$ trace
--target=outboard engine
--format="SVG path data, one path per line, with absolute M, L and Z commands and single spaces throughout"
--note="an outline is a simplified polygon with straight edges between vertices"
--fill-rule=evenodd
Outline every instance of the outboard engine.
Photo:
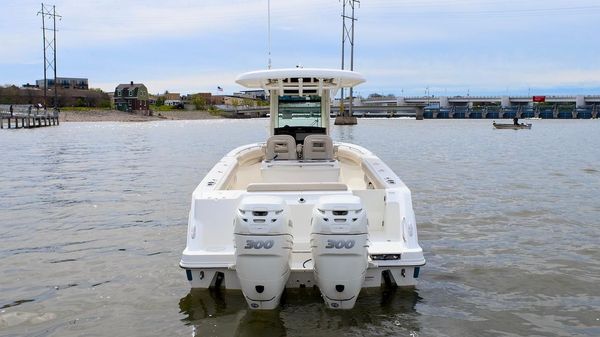
M 235 268 L 245 297 L 251 309 L 273 309 L 278 306 L 280 298 L 290 273 L 289 260 L 293 245 L 292 234 L 292 224 L 288 217 L 287 205 L 282 198 L 270 196 L 246 196 L 240 202 L 234 222 L 235 252 Z
M 336 309 L 352 309 L 363 284 L 368 264 L 368 222 L 359 197 L 351 195 L 322 196 L 313 210 L 312 221 L 311 244 L 315 278 L 322 295 L 328 307 Z

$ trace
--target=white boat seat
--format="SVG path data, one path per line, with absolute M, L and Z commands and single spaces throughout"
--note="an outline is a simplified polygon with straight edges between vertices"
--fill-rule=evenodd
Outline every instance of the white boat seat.
M 332 160 L 271 160 L 261 162 L 260 172 L 262 180 L 256 181 L 263 183 L 316 183 L 320 182 L 329 183 L 336 183 L 340 182 L 340 165 L 338 161 Z
M 275 135 L 268 138 L 266 145 L 266 151 L 265 160 L 293 160 L 297 159 L 296 147 L 296 143 L 294 137 L 287 135 Z
M 304 140 L 303 153 L 303 160 L 330 160 L 334 158 L 333 143 L 331 137 L 324 135 L 311 134 L 307 136 Z
M 273 192 L 298 191 L 347 191 L 349 187 L 345 184 L 341 183 L 252 183 L 247 186 L 247 192 Z

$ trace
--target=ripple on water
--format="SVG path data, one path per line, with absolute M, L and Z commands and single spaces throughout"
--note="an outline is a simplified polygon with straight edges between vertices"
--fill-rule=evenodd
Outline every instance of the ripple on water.
M 56 318 L 56 315 L 53 313 L 42 313 L 42 314 L 30 312 L 11 312 L 7 313 L 0 313 L 0 328 L 8 328 L 12 327 L 26 323 L 30 324 L 35 325 L 47 322 L 52 320 Z
M 599 336 L 600 278 L 598 179 L 600 156 L 597 147 L 581 147 L 581 138 L 592 144 L 600 143 L 597 125 L 586 121 L 537 121 L 533 132 L 494 132 L 487 121 L 360 120 L 358 127 L 333 127 L 333 138 L 362 145 L 381 156 L 410 188 L 427 265 L 421 269 L 421 282 L 416 289 L 391 292 L 363 290 L 355 310 L 341 312 L 325 309 L 318 291 L 311 289 L 288 292 L 280 309 L 267 313 L 249 311 L 241 292 L 189 291 L 184 272 L 177 265 L 184 245 L 191 192 L 214 163 L 235 146 L 264 140 L 266 120 L 236 120 L 141 123 L 65 123 L 59 127 L 37 129 L 30 132 L 0 132 L 0 145 L 4 150 L 0 180 L 0 307 L 0 332 L 10 336 L 36 336 L 125 335 L 172 336 L 206 335 L 373 336 Z

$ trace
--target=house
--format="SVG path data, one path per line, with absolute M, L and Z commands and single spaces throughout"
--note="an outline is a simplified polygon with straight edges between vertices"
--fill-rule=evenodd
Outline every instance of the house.
M 115 88 L 114 99 L 115 108 L 118 110 L 130 112 L 135 111 L 149 111 L 149 101 L 148 103 L 149 96 L 148 91 L 145 85 L 140 83 L 135 83 L 132 81 L 128 84 L 120 84 Z
M 161 96 L 164 98 L 164 104 L 166 105 L 173 106 L 177 106 L 181 104 L 182 104 L 181 96 L 180 93 L 168 93 L 168 92 Z

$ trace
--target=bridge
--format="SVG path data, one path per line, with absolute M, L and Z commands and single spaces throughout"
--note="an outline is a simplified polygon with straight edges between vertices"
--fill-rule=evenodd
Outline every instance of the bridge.
M 354 117 L 391 117 L 413 117 L 419 119 L 475 119 L 532 118 L 555 119 L 587 119 L 598 118 L 600 110 L 600 96 L 588 97 L 583 105 L 577 106 L 574 97 L 557 96 L 546 99 L 545 104 L 532 104 L 531 98 L 517 97 L 511 99 L 511 104 L 502 106 L 500 97 L 470 97 L 449 99 L 447 104 L 439 98 L 424 97 L 399 99 L 357 100 L 352 109 Z M 269 107 L 248 107 L 224 112 L 226 117 L 241 118 L 266 117 L 269 112 Z M 340 103 L 334 102 L 331 106 L 331 114 L 340 115 Z M 344 107 L 345 113 L 350 112 L 347 103 Z
M 441 108 L 448 108 L 454 106 L 465 106 L 472 107 L 486 105 L 498 105 L 502 107 L 510 107 L 516 105 L 525 105 L 532 106 L 536 103 L 557 104 L 572 104 L 576 107 L 582 107 L 596 105 L 600 104 L 600 95 L 554 95 L 552 96 L 419 96 L 397 97 L 378 97 L 362 99 L 359 104 L 370 105 L 395 105 L 399 106 L 408 105 L 414 105 L 429 106 L 436 105 Z
M 354 99 L 353 114 L 358 117 L 392 117 L 413 116 L 419 119 L 424 118 L 486 118 L 490 119 L 515 118 L 573 119 L 578 118 L 582 119 L 597 118 L 600 110 L 600 95 L 576 96 L 457 96 L 449 97 L 443 96 L 439 97 L 431 96 L 407 97 L 379 97 L 364 99 Z M 331 108 L 339 112 L 339 100 L 336 100 Z

